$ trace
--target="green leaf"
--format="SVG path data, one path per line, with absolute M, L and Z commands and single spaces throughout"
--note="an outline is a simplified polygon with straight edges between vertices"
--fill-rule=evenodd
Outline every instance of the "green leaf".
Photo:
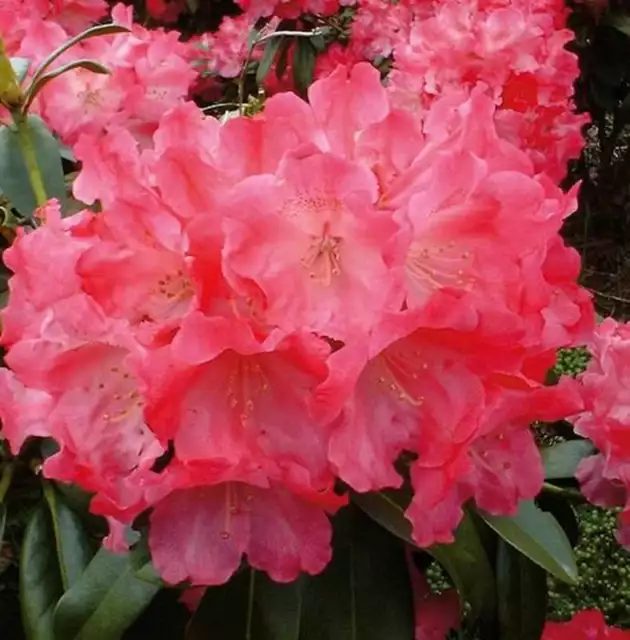
M 570 542 L 562 528 L 552 515 L 541 510 L 531 501 L 521 501 L 516 516 L 494 516 L 480 512 L 484 520 L 507 542 L 545 570 L 559 579 L 569 584 L 576 584 L 578 579 L 578 571 L 573 551 Z
M 479 617 L 489 618 L 494 614 L 496 591 L 493 570 L 474 522 L 470 515 L 465 515 L 455 533 L 455 539 L 453 543 L 446 545 L 434 545 L 427 550 L 449 574 L 460 596 L 462 603 L 468 603 L 471 608 L 471 616 L 475 619 Z
M 30 66 L 30 62 L 28 59 L 19 57 L 10 57 L 10 63 L 14 73 L 17 78 L 19 83 L 21 84 L 27 76 Z
M 213 636 L 220 640 L 236 640 L 248 638 L 252 640 L 299 640 L 301 613 L 303 601 L 303 578 L 288 584 L 277 584 L 264 574 L 248 569 L 236 574 L 226 585 L 208 588 L 187 628 L 185 640 L 205 640 Z
M 293 58 L 293 79 L 298 92 L 304 94 L 313 81 L 316 58 L 316 50 L 308 38 L 297 38 L 295 41 L 295 46 Z
M 106 75 L 111 71 L 104 65 L 97 61 L 89 59 L 81 59 L 70 62 L 42 75 L 39 75 L 38 79 L 32 82 L 26 94 L 22 111 L 26 112 L 37 95 L 46 85 L 63 74 L 76 69 L 84 69 L 94 73 Z
M 619 31 L 627 36 L 630 36 L 630 16 L 623 13 L 618 13 L 616 14 L 609 14 L 606 18 L 604 22 L 609 25 L 613 27 Z
M 17 130 L 11 127 L 6 126 L 0 128 L 0 187 L 11 203 L 23 216 L 30 217 L 37 207 L 37 202 L 31 184 L 21 148 Z M 28 125 L 28 131 L 44 184 L 48 198 L 57 198 L 63 203 L 66 197 L 66 192 L 61 157 L 58 143 L 41 119 L 34 115 L 29 115 L 26 121 Z
M 125 630 L 138 618 L 158 592 L 161 587 L 137 576 L 128 554 L 114 554 L 101 548 L 76 584 L 59 601 L 54 616 L 55 640 L 119 640 Z
M 497 559 L 498 614 L 500 634 L 500 640 L 540 640 L 546 620 L 547 604 L 547 576 L 544 570 L 505 542 L 501 541 L 498 548 Z
M 63 500 L 60 494 L 49 484 L 44 484 L 44 494 L 50 511 L 63 589 L 66 591 L 76 583 L 94 555 L 87 534 L 79 517 Z
M 186 640 L 205 640 L 211 637 L 219 640 L 353 640 L 412 640 L 414 633 L 413 599 L 404 545 L 357 509 L 352 507 L 342 511 L 334 520 L 333 559 L 320 576 L 304 576 L 290 584 L 276 584 L 265 575 L 248 569 L 235 575 L 227 585 L 208 589 L 187 630 Z
M 404 491 L 388 490 L 360 494 L 352 493 L 352 501 L 371 518 L 391 533 L 408 543 L 415 546 L 412 536 L 412 525 L 406 518 L 404 514 L 412 495 Z
M 310 41 L 315 50 L 320 53 L 326 50 L 326 43 L 324 38 L 322 34 L 317 34 L 310 37 Z
M 20 599 L 25 633 L 28 640 L 58 640 L 53 632 L 53 616 L 56 603 L 64 591 L 58 567 L 53 529 L 45 505 L 41 503 L 35 510 L 26 528 L 20 559 Z
M 284 37 L 275 37 L 267 41 L 264 50 L 263 55 L 258 65 L 256 73 L 256 84 L 261 85 L 269 72 L 276 56 L 285 39 Z
M 467 601 L 471 607 L 472 617 L 491 616 L 494 610 L 495 594 L 495 586 L 492 568 L 476 527 L 471 518 L 466 516 L 456 531 L 454 544 L 446 545 L 436 545 L 426 550 L 440 563 L 450 576 L 461 596 L 462 604 Z M 352 501 L 389 532 L 410 544 L 415 546 L 412 536 L 412 528 L 404 513 L 410 500 L 410 494 L 404 491 L 385 490 L 380 492 L 361 494 L 353 494 Z
M 592 444 L 585 440 L 572 440 L 541 449 L 541 455 L 544 466 L 546 479 L 558 479 L 573 478 L 577 468 L 582 459 L 590 455 L 594 452 L 594 448 Z
M 414 617 L 412 593 L 404 545 L 397 539 L 356 508 L 349 507 L 340 512 L 334 521 L 333 559 L 323 573 L 307 580 L 304 586 L 303 609 L 300 640 L 411 640 L 414 636 Z

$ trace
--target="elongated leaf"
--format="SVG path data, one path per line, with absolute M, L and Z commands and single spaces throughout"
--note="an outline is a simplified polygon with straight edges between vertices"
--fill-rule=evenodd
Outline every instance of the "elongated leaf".
M 467 602 L 471 607 L 471 617 L 489 616 L 493 614 L 495 598 L 495 588 L 493 572 L 487 555 L 475 525 L 471 518 L 466 516 L 457 530 L 454 543 L 447 545 L 436 545 L 426 550 L 440 563 L 450 576 L 460 594 L 462 603 Z M 353 494 L 352 499 L 361 509 L 388 531 L 411 545 L 415 545 L 412 536 L 411 523 L 405 518 L 404 513 L 411 495 L 404 491 L 387 491 L 363 494 Z
M 468 603 L 471 607 L 471 614 L 472 618 L 483 617 L 489 618 L 494 614 L 496 591 L 493 570 L 473 520 L 470 516 L 466 515 L 460 524 L 455 534 L 455 541 L 448 545 L 435 545 L 427 550 L 442 566 L 450 576 L 456 587 L 462 601 Z
M 50 511 L 62 584 L 65 592 L 76 583 L 94 555 L 86 532 L 78 515 L 64 502 L 62 496 L 48 483 L 45 487 L 44 494 Z
M 416 545 L 413 540 L 411 523 L 405 517 L 404 513 L 411 499 L 411 494 L 403 491 L 387 490 L 362 494 L 352 493 L 352 501 L 364 512 L 388 531 L 411 545 Z
M 303 607 L 300 640 L 411 640 L 414 636 L 413 601 L 404 545 L 397 539 L 356 508 L 350 507 L 345 509 L 336 517 L 333 544 L 334 555 L 331 563 L 323 573 L 307 580 L 304 587 Z
M 113 24 L 106 24 L 102 25 L 97 25 L 86 30 L 72 38 L 52 52 L 40 65 L 33 77 L 31 85 L 32 87 L 51 65 L 58 58 L 66 51 L 77 44 L 85 40 L 95 37 L 125 33 L 129 33 L 130 29 L 121 25 Z
M 23 216 L 30 217 L 37 207 L 37 201 L 32 187 L 24 158 L 22 152 L 18 132 L 13 128 L 5 126 L 0 128 L 0 187 L 11 203 Z M 65 199 L 66 192 L 61 157 L 58 143 L 39 117 L 34 115 L 29 115 L 27 119 L 28 129 L 27 129 L 48 198 L 57 198 L 63 203 Z
M 546 479 L 558 479 L 573 478 L 577 468 L 582 459 L 590 455 L 594 452 L 594 448 L 592 444 L 585 440 L 572 440 L 541 449 L 541 455 L 545 470 L 545 475 Z
M 502 540 L 499 545 L 497 557 L 498 615 L 501 640 L 540 640 L 546 619 L 547 601 L 547 576 L 543 569 Z
M 357 509 L 352 507 L 341 512 L 334 521 L 333 560 L 320 576 L 304 576 L 292 584 L 276 584 L 263 574 L 248 569 L 237 574 L 227 585 L 208 589 L 188 628 L 186 640 L 245 640 L 403 640 L 412 640 L 414 636 L 413 600 L 405 553 L 404 545 Z
M 258 85 L 261 85 L 269 72 L 278 52 L 283 44 L 285 37 L 275 37 L 267 41 L 264 51 L 256 72 L 256 81 Z
M 541 510 L 531 501 L 521 501 L 518 512 L 515 516 L 493 516 L 479 512 L 483 518 L 503 539 L 544 569 L 562 581 L 572 584 L 576 584 L 578 579 L 578 572 L 573 551 L 570 542 L 562 528 L 552 515 Z
M 296 88 L 300 93 L 304 94 L 313 81 L 316 58 L 316 50 L 308 38 L 296 38 L 293 59 L 293 78 Z
M 53 632 L 53 616 L 56 603 L 64 591 L 58 567 L 53 529 L 45 505 L 40 504 L 34 512 L 27 526 L 23 543 L 20 562 L 20 597 L 24 627 L 28 640 L 57 640 Z
M 59 601 L 54 616 L 55 640 L 119 640 L 125 630 L 134 622 L 150 603 L 161 587 L 137 576 L 128 554 L 113 554 L 101 548 L 76 584 Z
M 26 112 L 37 95 L 46 85 L 56 78 L 70 71 L 77 69 L 84 69 L 94 73 L 106 75 L 110 73 L 109 69 L 98 61 L 87 59 L 82 59 L 73 61 L 40 76 L 31 83 L 26 95 L 22 111 Z
M 248 569 L 238 573 L 225 585 L 208 589 L 187 628 L 186 640 L 205 640 L 210 637 L 214 637 L 218 640 L 234 640 L 248 638 L 252 640 L 299 640 L 301 615 L 303 599 L 303 579 L 287 584 L 275 583 L 264 574 Z

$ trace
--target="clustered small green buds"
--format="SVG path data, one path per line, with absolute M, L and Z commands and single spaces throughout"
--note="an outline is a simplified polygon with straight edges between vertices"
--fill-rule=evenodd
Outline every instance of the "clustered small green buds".
M 553 371 L 560 376 L 564 375 L 574 377 L 585 371 L 589 362 L 591 357 L 589 351 L 584 347 L 576 347 L 578 348 L 564 349 L 558 351 L 556 364 Z
M 596 608 L 602 611 L 610 624 L 619 625 L 630 624 L 630 553 L 619 545 L 615 537 L 617 526 L 616 519 L 617 511 L 597 508 L 586 504 L 577 509 L 581 538 L 575 550 L 580 576 L 580 584 L 574 587 L 550 579 L 550 619 L 565 620 L 573 616 L 577 611 L 590 608 Z

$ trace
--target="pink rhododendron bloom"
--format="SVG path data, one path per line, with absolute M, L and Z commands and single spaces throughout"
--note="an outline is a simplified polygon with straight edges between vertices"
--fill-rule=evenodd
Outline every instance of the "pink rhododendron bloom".
M 598 327 L 589 346 L 592 358 L 585 373 L 580 376 L 581 390 L 585 405 L 584 411 L 572 419 L 576 432 L 592 441 L 600 453 L 582 461 L 576 474 L 581 484 L 583 493 L 594 503 L 601 506 L 623 506 L 624 510 L 619 517 L 620 530 L 618 536 L 621 543 L 630 547 L 630 505 L 628 489 L 630 485 L 630 396 L 628 392 L 628 381 L 630 374 L 630 330 L 627 324 L 621 324 L 610 318 L 603 321 Z
M 630 638 L 630 631 L 627 631 L 607 625 L 603 615 L 599 610 L 585 610 L 578 613 L 568 622 L 548 622 L 545 627 L 542 638 L 542 640 L 622 640 Z
M 492 514 L 515 514 L 520 500 L 534 498 L 543 482 L 542 464 L 529 427 L 536 420 L 557 420 L 595 406 L 570 380 L 548 388 L 543 382 L 559 348 L 582 343 L 594 323 L 590 297 L 577 283 L 580 257 L 559 238 L 562 223 L 575 207 L 575 189 L 566 195 L 537 166 L 530 147 L 501 130 L 496 81 L 524 38 L 519 65 L 535 58 L 539 37 L 554 21 L 486 3 L 476 32 L 483 55 L 497 60 L 457 90 L 439 74 L 432 79 L 437 92 L 420 115 L 403 107 L 368 62 L 336 67 L 308 88 L 308 102 L 288 92 L 273 95 L 259 114 L 218 122 L 185 100 L 191 54 L 174 36 L 133 25 L 129 8 L 115 7 L 115 19 L 133 30 L 98 43 L 113 72 L 103 80 L 68 79 L 80 94 L 84 81 L 109 100 L 118 81 L 125 99 L 101 122 L 90 118 L 74 129 L 73 105 L 58 124 L 72 139 L 81 170 L 73 188 L 76 198 L 100 208 L 63 219 L 54 202 L 39 212 L 41 227 L 21 234 L 5 255 L 13 274 L 2 336 L 12 373 L 0 379 L 5 435 L 16 452 L 28 437 L 46 435 L 56 439 L 60 450 L 44 462 L 44 476 L 75 483 L 94 494 L 90 509 L 110 522 L 109 548 L 124 549 L 135 518 L 150 510 L 149 542 L 156 567 L 167 582 L 213 585 L 227 581 L 245 559 L 280 582 L 322 571 L 331 557 L 329 516 L 347 500 L 334 492 L 338 480 L 361 492 L 402 485 L 396 464 L 406 452 L 414 496 L 406 513 L 419 546 L 451 541 L 468 500 Z M 464 34 L 469 14 L 449 2 L 429 6 L 400 5 L 418 24 L 437 12 L 448 28 L 438 36 Z M 243 3 L 250 19 L 272 12 L 328 11 L 327 2 L 274 2 Z M 610 499 L 608 481 L 623 482 L 623 469 L 607 457 L 601 489 L 593 464 L 592 482 Z M 626 441 L 613 423 L 604 439 L 621 452 Z
M 276 581 L 287 582 L 295 580 L 301 572 L 317 574 L 326 566 L 331 557 L 331 527 L 325 512 L 320 508 L 284 491 L 273 488 L 260 488 L 237 482 L 229 482 L 211 487 L 190 488 L 172 493 L 157 504 L 151 516 L 150 547 L 154 564 L 165 580 L 174 584 L 187 580 L 193 585 L 213 585 L 225 583 L 238 568 L 244 554 L 252 567 L 265 571 Z

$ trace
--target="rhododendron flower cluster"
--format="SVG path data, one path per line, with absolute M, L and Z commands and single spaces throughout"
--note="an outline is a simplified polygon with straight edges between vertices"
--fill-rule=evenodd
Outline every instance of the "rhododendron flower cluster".
M 114 22 L 130 29 L 130 33 L 86 39 L 71 48 L 57 59 L 56 66 L 87 59 L 96 60 L 108 68 L 110 74 L 98 74 L 84 67 L 67 71 L 44 87 L 38 95 L 32 109 L 39 113 L 53 131 L 68 145 L 73 145 L 81 133 L 100 133 L 106 125 L 119 124 L 134 132 L 141 139 L 152 134 L 163 112 L 185 99 L 197 74 L 190 63 L 190 46 L 181 43 L 176 32 L 167 33 L 162 30 L 148 30 L 132 21 L 132 8 L 119 4 L 112 9 L 111 16 Z M 61 2 L 59 11 L 47 13 L 23 9 L 17 14 L 25 16 L 17 22 L 24 29 L 19 39 L 10 39 L 6 46 L 10 55 L 29 59 L 32 70 L 56 48 L 87 27 L 104 13 L 102 2 Z M 0 35 L 13 33 L 14 12 L 8 11 L 6 15 L 0 12 Z
M 582 402 L 571 379 L 549 388 L 543 381 L 559 347 L 581 343 L 592 328 L 589 295 L 576 284 L 580 257 L 560 240 L 559 228 L 575 206 L 575 189 L 566 195 L 535 167 L 529 155 L 497 133 L 494 102 L 483 87 L 448 95 L 430 105 L 422 124 L 412 113 L 394 107 L 376 69 L 365 63 L 341 67 L 309 88 L 308 103 L 290 92 L 274 95 L 260 114 L 217 122 L 186 102 L 164 113 L 149 145 L 141 147 L 130 131 L 113 123 L 104 134 L 82 133 L 73 149 L 83 168 L 73 187 L 76 198 L 88 204 L 99 200 L 102 210 L 61 219 L 54 202 L 39 213 L 46 224 L 20 237 L 4 256 L 13 274 L 9 304 L 3 315 L 6 361 L 14 373 L 2 372 L 0 413 L 13 451 L 29 436 L 53 437 L 61 449 L 43 463 L 44 476 L 78 484 L 94 494 L 90 509 L 110 519 L 110 546 L 124 548 L 125 527 L 150 508 L 149 542 L 154 563 L 167 582 L 209 586 L 227 581 L 243 559 L 280 582 L 323 570 L 331 556 L 329 515 L 344 504 L 338 481 L 360 492 L 403 485 L 397 464 L 403 453 L 415 493 L 407 514 L 419 546 L 451 541 L 467 500 L 494 514 L 515 514 L 519 500 L 537 495 L 544 472 L 529 425 L 535 420 L 555 420 L 580 411 Z
M 543 633 L 542 640 L 622 640 L 630 638 L 630 631 L 625 631 L 621 629 L 608 626 L 602 613 L 597 610 L 586 610 L 580 612 L 573 617 L 571 621 L 563 623 L 552 622 L 548 622 Z
M 630 326 L 609 318 L 599 325 L 589 345 L 592 357 L 586 372 L 581 376 L 581 389 L 586 410 L 573 419 L 576 432 L 592 441 L 600 452 L 582 461 L 577 473 L 583 492 L 590 501 L 600 506 L 625 507 L 619 517 L 620 528 L 618 537 L 621 544 L 630 548 L 630 505 L 628 489 L 630 485 L 630 398 L 628 392 L 630 385 Z
M 497 105 L 496 122 L 500 135 L 528 152 L 537 170 L 547 172 L 555 181 L 565 177 L 567 160 L 578 156 L 582 146 L 581 128 L 587 117 L 573 114 L 567 107 L 573 94 L 573 83 L 578 75 L 577 58 L 564 48 L 574 34 L 564 25 L 568 9 L 563 0 L 520 0 L 516 2 L 503 0 L 442 0 L 435 3 L 431 14 L 413 20 L 409 36 L 394 48 L 395 67 L 390 77 L 390 89 L 396 102 L 421 109 L 451 91 L 482 82 Z

